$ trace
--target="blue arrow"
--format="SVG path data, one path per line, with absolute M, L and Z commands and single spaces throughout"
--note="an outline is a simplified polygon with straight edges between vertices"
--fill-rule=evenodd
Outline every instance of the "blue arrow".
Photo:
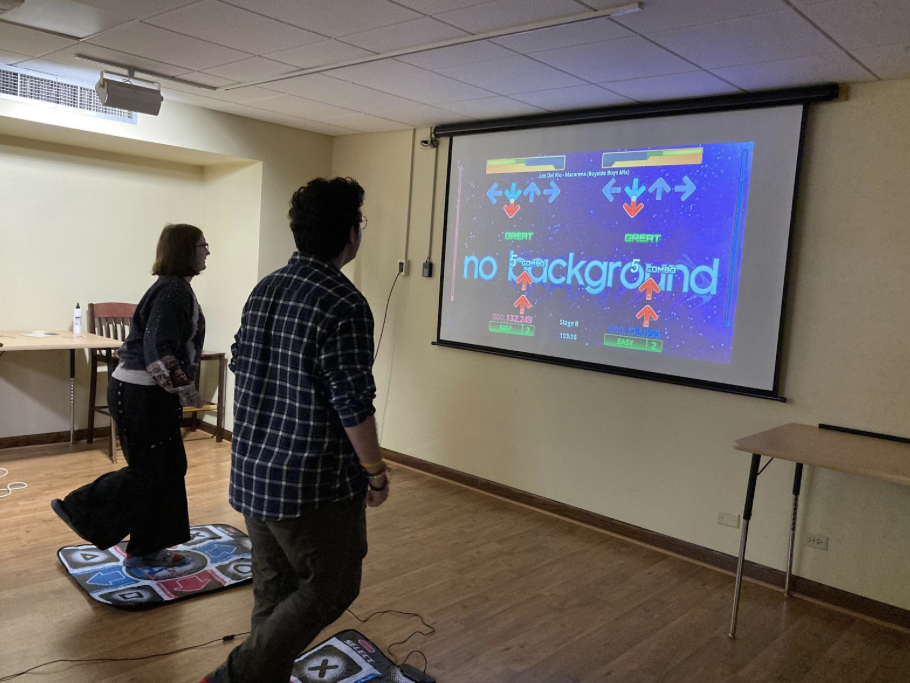
M 624 189 L 629 198 L 635 200 L 645 192 L 646 186 L 640 185 L 639 179 L 635 178 L 632 186 L 626 186 Z
M 550 186 L 552 189 L 542 191 L 544 195 L 549 195 L 549 203 L 552 203 L 555 199 L 560 193 L 559 187 L 551 179 Z
M 217 562 L 227 558 L 234 554 L 234 547 L 229 545 L 222 545 L 215 543 L 211 543 L 198 548 L 199 551 L 204 553 L 212 559 Z
M 501 196 L 503 191 L 497 191 L 498 184 L 494 183 L 491 187 L 486 194 L 490 200 L 494 205 L 497 203 L 496 197 Z
M 136 582 L 135 580 L 126 576 L 120 569 L 111 569 L 106 571 L 96 573 L 87 581 L 87 585 L 94 585 L 110 587 L 128 585 Z
M 653 183 L 649 189 L 649 193 L 656 193 L 656 198 L 658 201 L 662 199 L 662 194 L 665 192 L 669 193 L 671 189 L 670 187 L 663 178 L 659 178 L 658 180 Z
M 687 176 L 683 176 L 683 185 L 678 185 L 673 189 L 677 192 L 682 192 L 681 201 L 685 201 L 696 189 L 695 185 Z
M 613 195 L 621 193 L 622 189 L 613 187 L 616 181 L 615 177 L 614 179 L 611 179 L 609 183 L 603 187 L 602 192 L 610 202 L 614 201 Z
M 510 190 L 506 190 L 505 193 L 506 198 L 513 202 L 518 199 L 521 195 L 521 191 L 516 188 L 516 183 L 512 182 Z
M 529 202 L 533 203 L 535 195 L 539 196 L 541 193 L 539 189 L 533 181 L 532 181 L 524 191 L 523 194 L 528 196 Z

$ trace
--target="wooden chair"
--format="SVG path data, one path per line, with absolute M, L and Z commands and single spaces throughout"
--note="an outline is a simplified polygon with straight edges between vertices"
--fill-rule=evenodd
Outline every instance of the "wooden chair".
M 87 328 L 89 333 L 125 341 L 128 335 L 136 305 L 128 303 L 114 302 L 90 303 L 87 308 Z M 98 367 L 99 361 L 107 364 L 109 377 L 118 362 L 117 351 L 113 351 L 110 360 L 106 356 L 106 352 L 98 350 L 90 350 L 90 386 L 88 412 L 87 443 L 93 443 L 95 412 L 109 417 L 110 421 L 111 450 L 110 455 L 112 461 L 116 463 L 116 426 L 107 405 L 96 406 Z
M 98 303 L 87 305 L 87 325 L 90 333 L 125 341 L 128 335 L 136 305 L 125 303 Z M 92 350 L 90 354 L 91 368 L 87 442 L 92 444 L 94 435 L 94 417 L 96 412 L 110 418 L 111 440 L 110 455 L 112 462 L 117 462 L 117 442 L 116 427 L 108 405 L 95 406 L 99 360 L 108 364 L 109 377 L 118 363 L 116 350 L 109 361 L 104 351 Z M 224 425 L 224 396 L 227 363 L 225 353 L 202 351 L 201 361 L 218 361 L 218 394 L 216 403 L 207 404 L 199 408 L 184 407 L 184 415 L 191 418 L 190 427 L 192 431 L 196 431 L 199 412 L 212 410 L 216 411 L 215 441 L 220 443 L 223 439 Z M 198 389 L 202 368 L 196 375 L 195 382 Z

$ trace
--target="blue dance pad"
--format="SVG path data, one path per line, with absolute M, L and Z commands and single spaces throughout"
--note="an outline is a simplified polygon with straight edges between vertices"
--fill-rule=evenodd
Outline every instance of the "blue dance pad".
M 156 605 L 181 600 L 247 583 L 252 580 L 251 542 L 245 533 L 229 525 L 215 524 L 191 527 L 191 538 L 187 543 L 174 547 L 174 551 L 186 558 L 180 566 L 162 568 L 126 567 L 122 563 L 126 556 L 126 541 L 106 550 L 100 550 L 93 545 L 67 546 L 58 550 L 58 558 L 77 584 L 91 597 L 100 602 L 119 607 L 135 607 Z

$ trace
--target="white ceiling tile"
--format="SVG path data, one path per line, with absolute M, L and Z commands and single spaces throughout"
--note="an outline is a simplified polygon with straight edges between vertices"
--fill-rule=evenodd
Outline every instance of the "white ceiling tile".
M 255 86 L 251 86 L 227 90 L 208 90 L 173 82 L 165 82 L 168 88 L 176 89 L 185 92 L 195 93 L 201 96 L 227 102 L 241 103 L 276 97 L 277 93 L 274 91 Z M 220 87 L 237 84 L 236 82 L 200 72 L 193 72 L 180 77 L 189 81 Z
M 5 23 L 0 23 L 0 45 L 5 50 L 30 56 L 39 56 L 77 43 L 70 39 L 43 33 L 39 31 Z
M 449 11 L 471 7 L 491 2 L 494 0 L 397 0 L 398 4 L 403 5 L 427 15 L 434 15 Z
M 537 89 L 550 89 L 584 84 L 584 81 L 523 56 L 516 55 L 508 58 L 443 68 L 435 70 L 436 72 L 499 94 L 507 94 L 531 91 Z
M 0 63 L 11 65 L 21 61 L 25 61 L 30 60 L 30 56 L 22 54 L 11 52 L 4 50 L 0 50 Z
M 180 66 L 184 66 L 192 70 L 202 70 L 226 63 L 238 61 L 251 56 L 247 53 L 186 36 L 143 23 L 132 23 L 111 30 L 89 39 L 88 43 L 102 46 L 155 60 L 167 60 Z
M 355 113 L 354 111 L 324 103 L 288 95 L 281 95 L 274 97 L 257 100 L 248 105 L 255 108 L 282 114 L 318 120 Z
M 534 54 L 534 58 L 591 82 L 604 82 L 687 72 L 694 68 L 691 64 L 640 37 L 636 36 L 543 52 Z
M 785 9 L 787 4 L 781 0 L 647 0 L 640 11 L 627 14 L 616 17 L 616 21 L 639 33 L 647 35 L 654 32 L 709 23 Z M 586 3 L 598 9 L 603 9 L 618 4 L 613 0 L 586 0 Z
M 322 74 L 313 74 L 268 84 L 268 88 L 305 98 L 335 105 L 359 112 L 371 111 L 376 112 L 389 109 L 397 109 L 415 106 L 413 101 L 350 82 Z
M 854 52 L 855 56 L 871 69 L 877 76 L 883 79 L 895 79 L 910 78 L 910 45 L 894 45 L 878 48 L 873 48 L 866 50 L 858 50 Z
M 560 17 L 582 14 L 592 10 L 574 0 L 497 0 L 493 2 L 440 14 L 436 17 L 445 22 L 474 34 Z
M 268 58 L 295 66 L 301 69 L 306 69 L 335 64 L 358 58 L 370 56 L 375 53 L 338 41 L 329 40 L 288 50 L 267 54 Z
M 360 33 L 345 36 L 343 41 L 377 53 L 383 53 L 410 47 L 429 44 L 465 36 L 465 32 L 428 17 L 413 20 Z
M 383 117 L 392 120 L 418 127 L 425 127 L 472 120 L 471 117 L 425 105 L 381 112 Z
M 438 104 L 444 102 L 479 98 L 494 94 L 476 87 L 394 60 L 386 60 L 339 69 L 331 72 L 332 76 L 370 87 L 424 104 Z
M 805 15 L 847 50 L 854 50 L 905 44 L 910 40 L 910 3 L 905 0 L 866 0 L 862 2 L 838 0 L 815 3 L 801 8 Z
M 322 41 L 322 36 L 243 9 L 214 0 L 204 1 L 148 19 L 147 23 L 179 33 L 254 54 L 273 52 Z
M 31 0 L 14 9 L 3 13 L 3 21 L 78 38 L 83 38 L 117 26 L 125 21 L 122 16 L 70 0 Z
M 639 101 L 652 101 L 680 99 L 735 93 L 742 92 L 739 88 L 728 83 L 707 72 L 699 71 L 695 72 L 647 78 L 610 82 L 607 87 L 620 95 Z
M 843 83 L 875 80 L 875 77 L 844 53 L 839 52 L 818 56 L 789 59 L 712 70 L 716 75 L 748 91 L 755 91 L 776 88 L 802 86 L 830 82 Z
M 71 46 L 43 56 L 43 60 L 59 63 L 92 74 L 95 81 L 102 69 L 111 69 L 111 68 L 76 59 L 75 55 L 80 54 L 116 63 L 134 67 L 138 70 L 144 69 L 171 76 L 180 76 L 191 71 L 191 69 L 146 58 L 106 48 L 85 43 L 77 43 Z
M 385 0 L 312 0 L 225 0 L 229 3 L 329 37 L 338 37 L 402 22 L 420 17 L 419 13 Z
M 238 104 L 225 104 L 222 110 L 230 113 L 248 118 L 286 126 L 302 130 L 328 135 L 336 135 L 355 134 L 359 131 L 326 124 L 299 117 L 256 109 L 246 105 Z
M 117 15 L 126 20 L 147 18 L 183 6 L 190 4 L 198 0 L 78 0 L 79 3 L 100 9 Z
M 398 60 L 426 69 L 433 70 L 444 67 L 514 56 L 515 53 L 489 41 L 478 41 L 399 57 Z
M 783 11 L 764 14 L 651 34 L 651 39 L 703 68 L 712 69 L 766 61 L 770 55 L 779 58 L 803 57 L 834 52 L 838 47 L 793 10 L 788 9 Z
M 513 94 L 511 98 L 551 111 L 561 111 L 574 109 L 600 107 L 631 103 L 633 101 L 596 85 L 583 85 L 578 86 L 525 93 Z
M 260 57 L 253 57 L 242 60 L 207 69 L 207 73 L 240 82 L 252 81 L 276 76 L 294 71 L 297 67 Z
M 389 131 L 410 129 L 411 125 L 361 113 L 359 113 L 326 119 L 324 122 L 329 124 L 341 126 L 341 127 L 354 129 L 360 132 L 385 132 Z
M 307 131 L 332 136 L 360 134 L 360 131 L 350 129 L 337 125 L 321 122 L 313 121 L 305 119 L 298 119 L 298 123 L 294 124 L 293 126 Z
M 506 97 L 497 96 L 488 98 L 446 103 L 443 107 L 459 114 L 478 119 L 508 117 L 544 113 L 544 110 L 524 102 L 520 102 Z
M 525 54 L 607 40 L 632 35 L 629 30 L 617 24 L 608 18 L 601 18 L 566 25 L 536 30 L 499 38 L 493 39 L 496 43 Z
M 235 84 L 237 81 L 202 72 L 188 72 L 180 76 L 180 78 L 194 83 L 198 83 L 204 85 L 218 87 Z M 193 88 L 193 86 L 182 86 L 180 87 Z M 270 94 L 274 97 L 274 92 Z

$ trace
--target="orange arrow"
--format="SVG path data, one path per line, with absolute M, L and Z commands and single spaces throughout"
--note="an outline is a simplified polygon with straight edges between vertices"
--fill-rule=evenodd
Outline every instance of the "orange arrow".
M 649 327 L 650 320 L 655 320 L 660 319 L 658 315 L 650 305 L 646 305 L 635 317 L 643 320 L 645 328 Z
M 630 218 L 634 218 L 644 205 L 643 203 L 638 203 L 636 198 L 633 198 L 630 203 L 623 204 L 623 206 Z
M 525 308 L 529 308 L 532 307 L 528 299 L 522 294 L 518 299 L 513 305 L 515 307 L 520 307 L 520 315 L 524 315 Z
M 522 284 L 522 291 L 526 291 L 527 285 L 532 284 L 533 281 L 530 275 L 526 270 L 517 278 L 516 282 Z
M 646 298 L 649 302 L 652 298 L 652 295 L 661 292 L 659 285 L 655 282 L 653 278 L 649 278 L 638 288 L 640 292 L 641 291 L 646 291 Z
M 520 205 L 510 202 L 510 204 L 502 206 L 504 210 L 511 219 L 514 215 L 520 210 Z

